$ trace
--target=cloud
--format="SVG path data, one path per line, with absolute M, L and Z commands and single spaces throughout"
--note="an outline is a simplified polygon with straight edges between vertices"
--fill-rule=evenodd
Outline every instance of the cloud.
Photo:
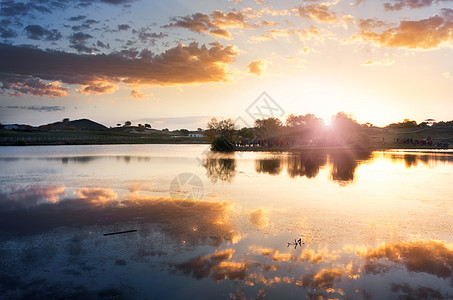
M 48 30 L 39 25 L 28 25 L 25 29 L 25 30 L 29 39 L 40 40 L 42 39 L 48 41 L 55 41 L 60 40 L 62 36 L 60 32 L 56 29 Z
M 120 31 L 122 31 L 130 29 L 130 25 L 126 24 L 121 24 L 117 26 L 117 30 Z
M 81 32 L 76 32 L 69 37 L 70 47 L 75 49 L 79 52 L 91 53 L 92 52 L 92 48 L 87 47 L 86 44 L 87 40 L 92 38 L 94 37 L 89 34 Z
M 66 9 L 71 6 L 82 7 L 86 7 L 91 5 L 95 3 L 101 3 L 115 5 L 128 5 L 137 0 L 61 0 L 57 1 L 51 0 L 44 0 L 36 1 L 32 0 L 26 1 L 21 2 L 12 0 L 3 0 L 1 3 L 1 15 L 4 17 L 23 17 L 35 13 L 48 14 L 52 12 L 57 9 Z
M 362 30 L 369 30 L 374 29 L 380 27 L 387 26 L 387 23 L 386 23 L 375 18 L 371 19 L 371 18 L 367 19 L 359 19 L 358 24 L 359 28 Z
M 12 38 L 17 36 L 17 33 L 13 31 L 13 30 L 6 27 L 1 26 L 0 29 L 0 37 L 3 39 L 7 39 Z
M 199 33 L 203 32 L 218 37 L 228 39 L 232 39 L 231 33 L 225 28 L 247 28 L 251 26 L 247 20 L 247 16 L 242 12 L 236 11 L 225 13 L 219 10 L 215 10 L 209 15 L 200 13 L 196 13 L 190 16 L 172 18 L 172 23 L 168 25 L 163 26 L 164 28 L 179 27 L 184 28 Z
M 258 59 L 256 60 L 251 62 L 247 65 L 248 71 L 249 73 L 254 74 L 258 76 L 260 76 L 266 71 L 267 67 L 267 62 L 263 59 Z
M 362 66 L 377 66 L 375 65 L 386 66 L 392 65 L 394 64 L 394 60 L 392 59 L 383 59 L 376 61 L 368 60 L 363 63 Z
M 258 209 L 254 211 L 251 211 L 249 214 L 249 222 L 257 227 L 261 229 L 266 227 L 268 223 L 268 219 L 263 210 L 262 209 Z
M 131 91 L 130 96 L 135 99 L 142 99 L 146 97 L 146 95 L 138 90 L 134 89 L 132 90 Z
M 259 36 L 252 37 L 250 41 L 260 41 L 273 40 L 279 37 L 287 37 L 293 35 L 297 36 L 298 40 L 310 40 L 316 37 L 321 38 L 321 34 L 319 30 L 315 27 L 311 25 L 310 29 L 303 29 L 305 30 L 297 29 L 274 29 L 270 30 Z
M 27 210 L 38 205 L 49 203 L 57 203 L 61 197 L 65 197 L 65 186 L 60 186 L 47 185 L 43 186 L 9 187 L 8 189 L 8 193 L 0 193 L 0 213 L 8 213 L 13 211 L 22 210 Z
M 452 2 L 452 0 L 394 0 L 394 1 L 390 3 L 388 2 L 384 3 L 384 9 L 390 11 L 401 10 L 406 7 L 411 9 L 427 7 L 432 5 L 433 3 L 448 2 Z
M 182 84 L 190 84 L 210 82 L 224 82 L 228 80 L 230 74 L 227 70 L 227 65 L 233 62 L 238 52 L 234 46 L 223 46 L 218 43 L 212 43 L 210 48 L 194 42 L 187 46 L 181 44 L 162 53 L 153 55 L 148 51 L 142 51 L 138 57 L 132 58 L 125 56 L 121 53 L 115 53 L 96 55 L 77 54 L 51 50 L 42 50 L 25 46 L 16 46 L 4 44 L 0 44 L 0 56 L 3 60 L 0 69 L 2 89 L 12 89 L 25 93 L 41 95 L 46 91 L 48 95 L 59 96 L 66 95 L 68 89 L 61 87 L 59 83 L 83 85 L 79 92 L 86 93 L 110 93 L 116 84 L 120 83 L 140 85 L 140 84 L 164 86 Z M 45 84 L 40 80 L 57 81 L 50 84 Z M 38 86 L 33 89 L 28 88 L 33 83 Z
M 168 35 L 161 32 L 158 34 L 154 32 L 150 32 L 151 29 L 147 27 L 143 27 L 139 29 L 134 29 L 133 28 L 132 33 L 137 35 L 139 39 L 142 43 L 150 43 L 154 45 L 156 39 L 160 39 L 165 37 L 168 36 Z
M 350 6 L 357 6 L 366 1 L 367 0 L 357 0 L 354 2 L 349 3 Z
M 107 226 L 122 223 L 134 224 L 146 231 L 142 226 L 150 226 L 151 231 L 155 230 L 156 226 L 162 230 L 166 237 L 179 243 L 184 240 L 187 245 L 201 245 L 220 246 L 224 242 L 234 240 L 238 235 L 229 221 L 217 222 L 224 219 L 227 212 L 228 204 L 224 202 L 197 201 L 197 205 L 190 207 L 177 206 L 170 198 L 158 198 L 129 194 L 125 200 L 121 201 L 117 198 L 117 193 L 110 189 L 96 188 L 80 188 L 73 193 L 76 198 L 64 197 L 65 186 L 44 186 L 42 187 L 28 187 L 24 189 L 10 189 L 0 193 L 0 231 L 20 235 L 28 235 L 40 233 L 62 227 L 78 227 Z M 213 259 L 221 260 L 226 255 L 212 255 Z
M 59 106 L 38 106 L 34 105 L 32 106 L 6 106 L 6 108 L 13 109 L 22 109 L 36 111 L 40 112 L 44 111 L 47 112 L 60 111 L 64 111 L 65 109 L 65 107 Z
M 0 73 L 0 81 L 2 84 L 1 89 L 13 91 L 10 95 L 15 96 L 20 96 L 23 94 L 28 94 L 36 96 L 57 97 L 63 97 L 68 95 L 67 90 L 68 92 L 69 88 L 61 86 L 61 82 L 55 81 L 48 83 L 44 82 L 38 78 L 34 78 L 25 76 L 16 76 L 18 75 L 9 76 Z
M 337 16 L 336 12 L 329 11 L 332 4 L 328 3 L 319 3 L 317 4 L 313 4 L 305 6 L 300 6 L 297 10 L 298 16 L 314 20 L 320 23 L 331 23 L 336 22 L 339 20 Z
M 451 73 L 447 71 L 448 72 L 443 72 L 442 75 L 444 78 L 449 79 L 453 78 L 453 77 Z
M 441 278 L 450 278 L 453 273 L 453 251 L 442 242 L 434 241 L 416 241 L 405 243 L 398 243 L 383 245 L 377 248 L 369 250 L 363 255 L 367 262 L 364 267 L 366 272 L 373 274 L 381 274 L 389 270 L 380 263 L 380 258 L 384 258 L 390 261 L 404 265 L 407 269 L 410 272 L 431 274 Z
M 453 29 L 453 22 L 436 15 L 429 18 L 416 21 L 401 21 L 399 26 L 385 30 L 381 33 L 377 33 L 367 30 L 362 31 L 358 36 L 353 37 L 353 39 L 360 39 L 366 41 L 370 41 L 379 46 L 394 48 L 425 49 L 424 50 L 439 48 L 443 44 L 452 41 L 453 37 L 451 33 Z
M 69 18 L 69 21 L 80 21 L 86 19 L 86 16 L 82 15 L 77 15 L 79 16 L 74 16 Z
M 88 95 L 89 94 L 96 94 L 94 95 L 103 94 L 111 94 L 120 88 L 118 86 L 110 83 L 109 82 L 95 81 L 96 82 L 91 82 L 90 84 L 83 86 L 79 89 L 76 89 L 76 91 L 82 94 Z

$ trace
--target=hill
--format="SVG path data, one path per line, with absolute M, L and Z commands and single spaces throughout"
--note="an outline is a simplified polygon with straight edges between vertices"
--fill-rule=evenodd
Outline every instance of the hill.
M 56 122 L 51 124 L 45 125 L 40 126 L 40 128 L 45 127 L 53 127 L 53 129 L 58 130 L 103 130 L 107 129 L 107 127 L 101 124 L 88 119 L 83 118 L 85 119 L 81 119 L 70 121 L 66 119 L 64 121 L 60 122 Z

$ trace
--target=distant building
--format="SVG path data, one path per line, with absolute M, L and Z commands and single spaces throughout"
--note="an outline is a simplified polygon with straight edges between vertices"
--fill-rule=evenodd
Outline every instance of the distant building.
M 196 131 L 190 131 L 189 133 L 189 137 L 198 138 L 203 138 L 205 137 L 203 133 Z

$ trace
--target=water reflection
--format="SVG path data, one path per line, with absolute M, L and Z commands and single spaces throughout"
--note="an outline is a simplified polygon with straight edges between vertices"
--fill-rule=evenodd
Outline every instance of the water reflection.
M 385 153 L 384 151 L 383 155 L 385 158 L 389 157 L 395 162 L 399 162 L 403 161 L 406 167 L 406 168 L 410 168 L 415 167 L 420 163 L 424 165 L 431 166 L 437 163 L 448 163 L 453 164 L 453 155 L 451 152 L 441 153 L 443 152 L 433 153 Z
M 282 172 L 283 166 L 283 159 L 279 158 L 272 158 L 268 159 L 256 159 L 255 162 L 255 169 L 257 173 L 266 173 L 270 175 L 278 175 Z
M 137 194 L 131 194 L 124 200 L 118 202 L 118 194 L 111 189 L 99 188 L 81 188 L 74 192 L 75 198 L 62 197 L 66 188 L 49 186 L 47 187 L 32 187 L 14 190 L 9 193 L 1 193 L 0 204 L 0 232 L 9 235 L 30 235 L 37 234 L 63 227 L 81 227 L 104 226 L 130 223 L 127 227 L 145 225 L 159 225 L 168 238 L 172 238 L 176 242 L 183 241 L 190 245 L 209 245 L 218 246 L 225 241 L 232 241 L 235 236 L 235 232 L 231 224 L 225 220 L 228 205 L 224 202 L 216 202 L 198 201 L 196 206 L 187 208 L 176 205 L 171 199 L 162 197 L 158 198 L 141 196 Z
M 331 177 L 334 181 L 338 181 L 343 184 L 345 184 L 354 181 L 355 177 L 355 173 L 358 166 L 361 162 L 371 159 L 371 152 L 351 151 L 336 151 L 331 154 L 332 164 Z
M 209 179 L 214 183 L 218 182 L 219 180 L 222 182 L 232 182 L 233 179 L 236 173 L 236 160 L 233 154 L 221 154 L 210 152 L 204 160 L 203 162 L 203 166 L 206 170 L 206 174 Z
M 200 167 L 195 161 L 198 156 L 157 158 L 152 156 L 117 154 L 79 158 L 74 154 L 50 158 L 0 158 L 0 267 L 0 288 L 3 297 L 9 299 L 36 298 L 118 298 L 161 299 L 199 298 L 203 299 L 238 298 L 302 299 L 306 298 L 371 299 L 452 298 L 453 258 L 453 224 L 452 195 L 453 154 L 382 152 L 366 153 L 338 151 L 307 151 L 296 153 L 238 153 L 231 155 L 208 154 Z M 178 206 L 167 197 L 171 181 L 178 172 L 196 172 L 202 179 L 206 190 L 205 197 L 191 207 Z M 104 237 L 104 233 L 133 229 L 138 232 Z
M 427 240 L 415 240 L 411 242 L 393 243 L 380 245 L 374 248 L 353 248 L 345 247 L 339 250 L 330 251 L 326 248 L 320 248 L 306 247 L 297 252 L 293 251 L 283 253 L 271 248 L 263 248 L 256 246 L 249 246 L 250 251 L 245 257 L 231 248 L 194 258 L 184 262 L 172 264 L 173 268 L 182 274 L 198 279 L 209 278 L 216 282 L 228 280 L 240 282 L 247 286 L 255 286 L 259 288 L 274 288 L 283 287 L 287 289 L 298 288 L 298 296 L 305 296 L 311 299 L 315 297 L 369 299 L 378 299 L 400 297 L 413 299 L 426 298 L 445 299 L 453 296 L 451 277 L 453 273 L 453 250 L 451 246 L 439 241 Z M 376 279 L 375 275 L 381 276 Z
M 324 151 L 305 151 L 298 153 L 294 153 L 289 156 L 287 162 L 287 171 L 288 175 L 292 178 L 299 176 L 302 177 L 313 178 L 317 176 L 321 167 L 327 164 L 327 153 Z

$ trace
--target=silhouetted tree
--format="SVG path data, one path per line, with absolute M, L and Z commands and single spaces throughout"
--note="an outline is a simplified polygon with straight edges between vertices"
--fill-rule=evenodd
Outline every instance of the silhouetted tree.
M 277 136 L 281 133 L 281 129 L 283 125 L 280 119 L 273 117 L 269 117 L 271 118 L 263 119 L 259 119 L 255 120 L 254 125 L 256 131 L 258 136 L 262 138 L 273 137 Z

